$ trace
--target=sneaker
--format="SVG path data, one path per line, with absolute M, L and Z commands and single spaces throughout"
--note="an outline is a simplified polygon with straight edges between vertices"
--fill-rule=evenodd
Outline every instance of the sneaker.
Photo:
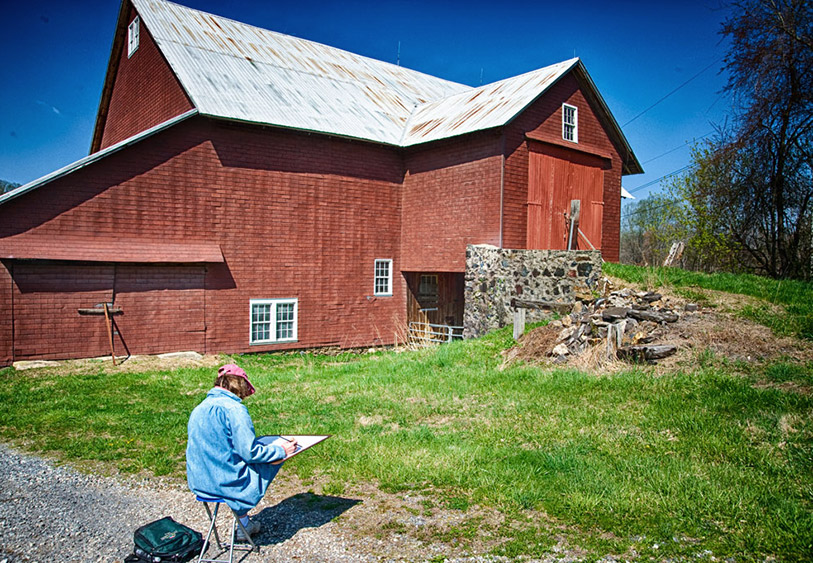
M 262 527 L 260 523 L 253 520 L 249 519 L 249 524 L 244 526 L 249 536 L 253 536 L 257 534 L 261 531 Z M 239 541 L 247 541 L 248 538 L 245 535 L 241 527 L 238 526 L 236 533 L 236 539 Z

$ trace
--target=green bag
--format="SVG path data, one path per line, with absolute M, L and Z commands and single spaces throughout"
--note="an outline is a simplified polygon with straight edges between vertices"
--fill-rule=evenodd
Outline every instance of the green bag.
M 175 521 L 170 517 L 166 517 L 140 527 L 135 531 L 134 536 L 135 549 L 131 561 L 140 561 L 153 563 L 174 562 L 184 562 L 199 554 L 203 544 L 202 534 L 186 526 Z

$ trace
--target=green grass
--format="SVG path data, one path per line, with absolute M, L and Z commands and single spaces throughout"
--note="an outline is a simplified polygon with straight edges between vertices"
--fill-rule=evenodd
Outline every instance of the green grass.
M 722 273 L 708 274 L 683 270 L 679 268 L 643 267 L 610 263 L 605 263 L 603 267 L 607 274 L 644 286 L 660 287 L 665 286 L 673 287 L 687 298 L 696 300 L 702 305 L 706 299 L 703 295 L 691 288 L 702 288 L 755 297 L 766 302 L 759 305 L 743 305 L 739 311 L 741 315 L 771 328 L 778 335 L 795 335 L 809 340 L 813 338 L 813 283 L 791 280 L 776 280 L 755 275 Z
M 813 554 L 813 397 L 754 382 L 811 384 L 811 365 L 773 364 L 736 377 L 712 356 L 694 371 L 656 376 L 638 368 L 602 378 L 575 371 L 549 371 L 518 365 L 499 372 L 500 351 L 511 343 L 510 327 L 481 339 L 413 352 L 328 356 L 305 354 L 255 355 L 234 358 L 250 373 L 259 393 L 246 401 L 259 433 L 329 433 L 335 437 L 286 466 L 304 479 L 321 479 L 328 494 L 352 494 L 353 483 L 373 482 L 390 492 L 419 491 L 435 500 L 432 506 L 464 512 L 474 505 L 502 511 L 506 521 L 491 532 L 501 539 L 496 554 L 542 556 L 562 537 L 595 557 L 636 552 L 643 558 L 692 557 L 709 549 L 716 556 L 748 560 L 775 556 L 782 560 L 802 560 Z M 103 461 L 121 470 L 183 476 L 187 415 L 204 396 L 214 376 L 209 368 L 156 373 L 106 373 L 100 368 L 97 374 L 61 375 L 45 370 L 18 372 L 0 369 L 0 438 L 76 461 Z M 481 533 L 482 524 L 474 521 L 447 532 L 462 542 Z

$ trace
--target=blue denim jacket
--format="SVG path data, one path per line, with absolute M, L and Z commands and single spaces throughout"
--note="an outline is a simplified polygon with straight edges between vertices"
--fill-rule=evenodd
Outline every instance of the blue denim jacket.
M 188 485 L 193 492 L 202 496 L 223 498 L 228 505 L 241 516 L 259 503 L 280 467 L 270 463 L 284 459 L 285 453 L 282 447 L 274 445 L 263 445 L 256 441 L 254 426 L 247 409 L 238 396 L 224 389 L 216 387 L 209 391 L 206 398 L 191 413 L 188 425 L 188 440 L 186 452 Z

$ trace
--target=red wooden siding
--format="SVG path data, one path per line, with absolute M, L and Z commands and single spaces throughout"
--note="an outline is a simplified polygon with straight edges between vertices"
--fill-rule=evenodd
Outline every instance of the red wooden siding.
M 12 317 L 12 282 L 11 275 L 8 269 L 12 263 L 4 261 L 0 264 L 0 367 L 12 363 L 12 344 L 13 340 Z
M 216 243 L 222 250 L 225 263 L 206 265 L 202 289 L 198 273 L 165 279 L 166 286 L 136 277 L 117 293 L 115 303 L 125 311 L 116 320 L 132 354 L 185 349 L 230 353 L 326 346 L 354 347 L 393 343 L 406 318 L 406 291 L 400 265 L 402 159 L 396 151 L 385 147 L 277 130 L 216 122 L 196 117 L 0 206 L 0 237 L 32 235 L 40 239 L 65 236 L 177 243 L 187 240 Z M 249 346 L 249 300 L 260 298 L 298 298 L 298 342 Z M 20 353 L 41 354 L 43 346 L 50 357 L 73 357 L 98 337 L 104 345 L 106 336 L 71 329 L 60 336 L 66 340 L 51 352 L 49 342 L 29 333 L 33 343 Z M 376 258 L 393 259 L 393 297 L 373 297 L 373 265 Z M 29 293 L 26 308 L 32 314 L 49 309 L 37 306 L 56 299 L 56 292 Z M 70 310 L 111 299 L 109 284 L 97 295 L 65 305 Z M 126 269 L 118 264 L 117 273 L 125 285 Z M 70 267 L 53 274 L 73 278 Z M 198 313 L 204 307 L 206 314 L 205 328 Z
M 579 200 L 581 204 L 579 228 L 595 248 L 601 249 L 603 212 L 603 172 L 601 168 L 567 160 L 538 152 L 532 151 L 530 155 L 530 162 L 528 196 L 528 224 L 527 249 L 566 249 L 569 232 L 569 223 L 564 215 L 570 213 L 571 200 Z M 587 244 L 573 234 L 577 248 L 590 248 Z
M 568 74 L 506 127 L 506 151 L 504 203 L 504 248 L 526 248 L 528 240 L 528 217 L 530 158 L 532 150 L 540 150 L 537 142 L 527 140 L 526 134 L 547 141 L 547 154 L 557 149 L 556 145 L 567 144 L 562 138 L 561 121 L 561 104 L 566 103 L 578 107 L 578 143 L 571 143 L 572 150 L 562 149 L 567 152 L 567 160 L 593 165 L 596 158 L 600 159 L 603 176 L 603 213 L 600 245 L 593 241 L 594 245 L 601 248 L 605 260 L 618 260 L 618 246 L 620 227 L 620 216 L 621 160 L 616 149 L 608 137 L 600 121 L 581 92 L 576 78 Z M 591 157 L 588 153 L 599 155 Z
M 124 38 L 124 45 L 119 56 L 118 65 L 104 123 L 100 148 L 105 148 L 194 108 L 192 104 L 155 44 L 153 39 L 142 18 L 140 25 L 140 46 L 128 59 L 126 38 L 127 28 L 123 28 Z M 131 8 L 127 21 L 128 24 L 133 21 L 137 11 Z
M 49 262 L 18 262 L 13 265 L 14 289 L 14 359 L 53 359 L 69 357 L 90 357 L 110 354 L 104 315 L 81 316 L 77 311 L 81 308 L 93 308 L 98 304 L 111 301 L 113 292 L 113 265 Z
M 483 243 L 500 245 L 500 176 L 501 172 L 500 139 L 492 131 L 434 143 L 409 151 L 404 158 L 407 173 L 403 182 L 403 227 L 401 235 L 402 270 L 434 272 L 439 271 L 465 271 L 465 245 Z

